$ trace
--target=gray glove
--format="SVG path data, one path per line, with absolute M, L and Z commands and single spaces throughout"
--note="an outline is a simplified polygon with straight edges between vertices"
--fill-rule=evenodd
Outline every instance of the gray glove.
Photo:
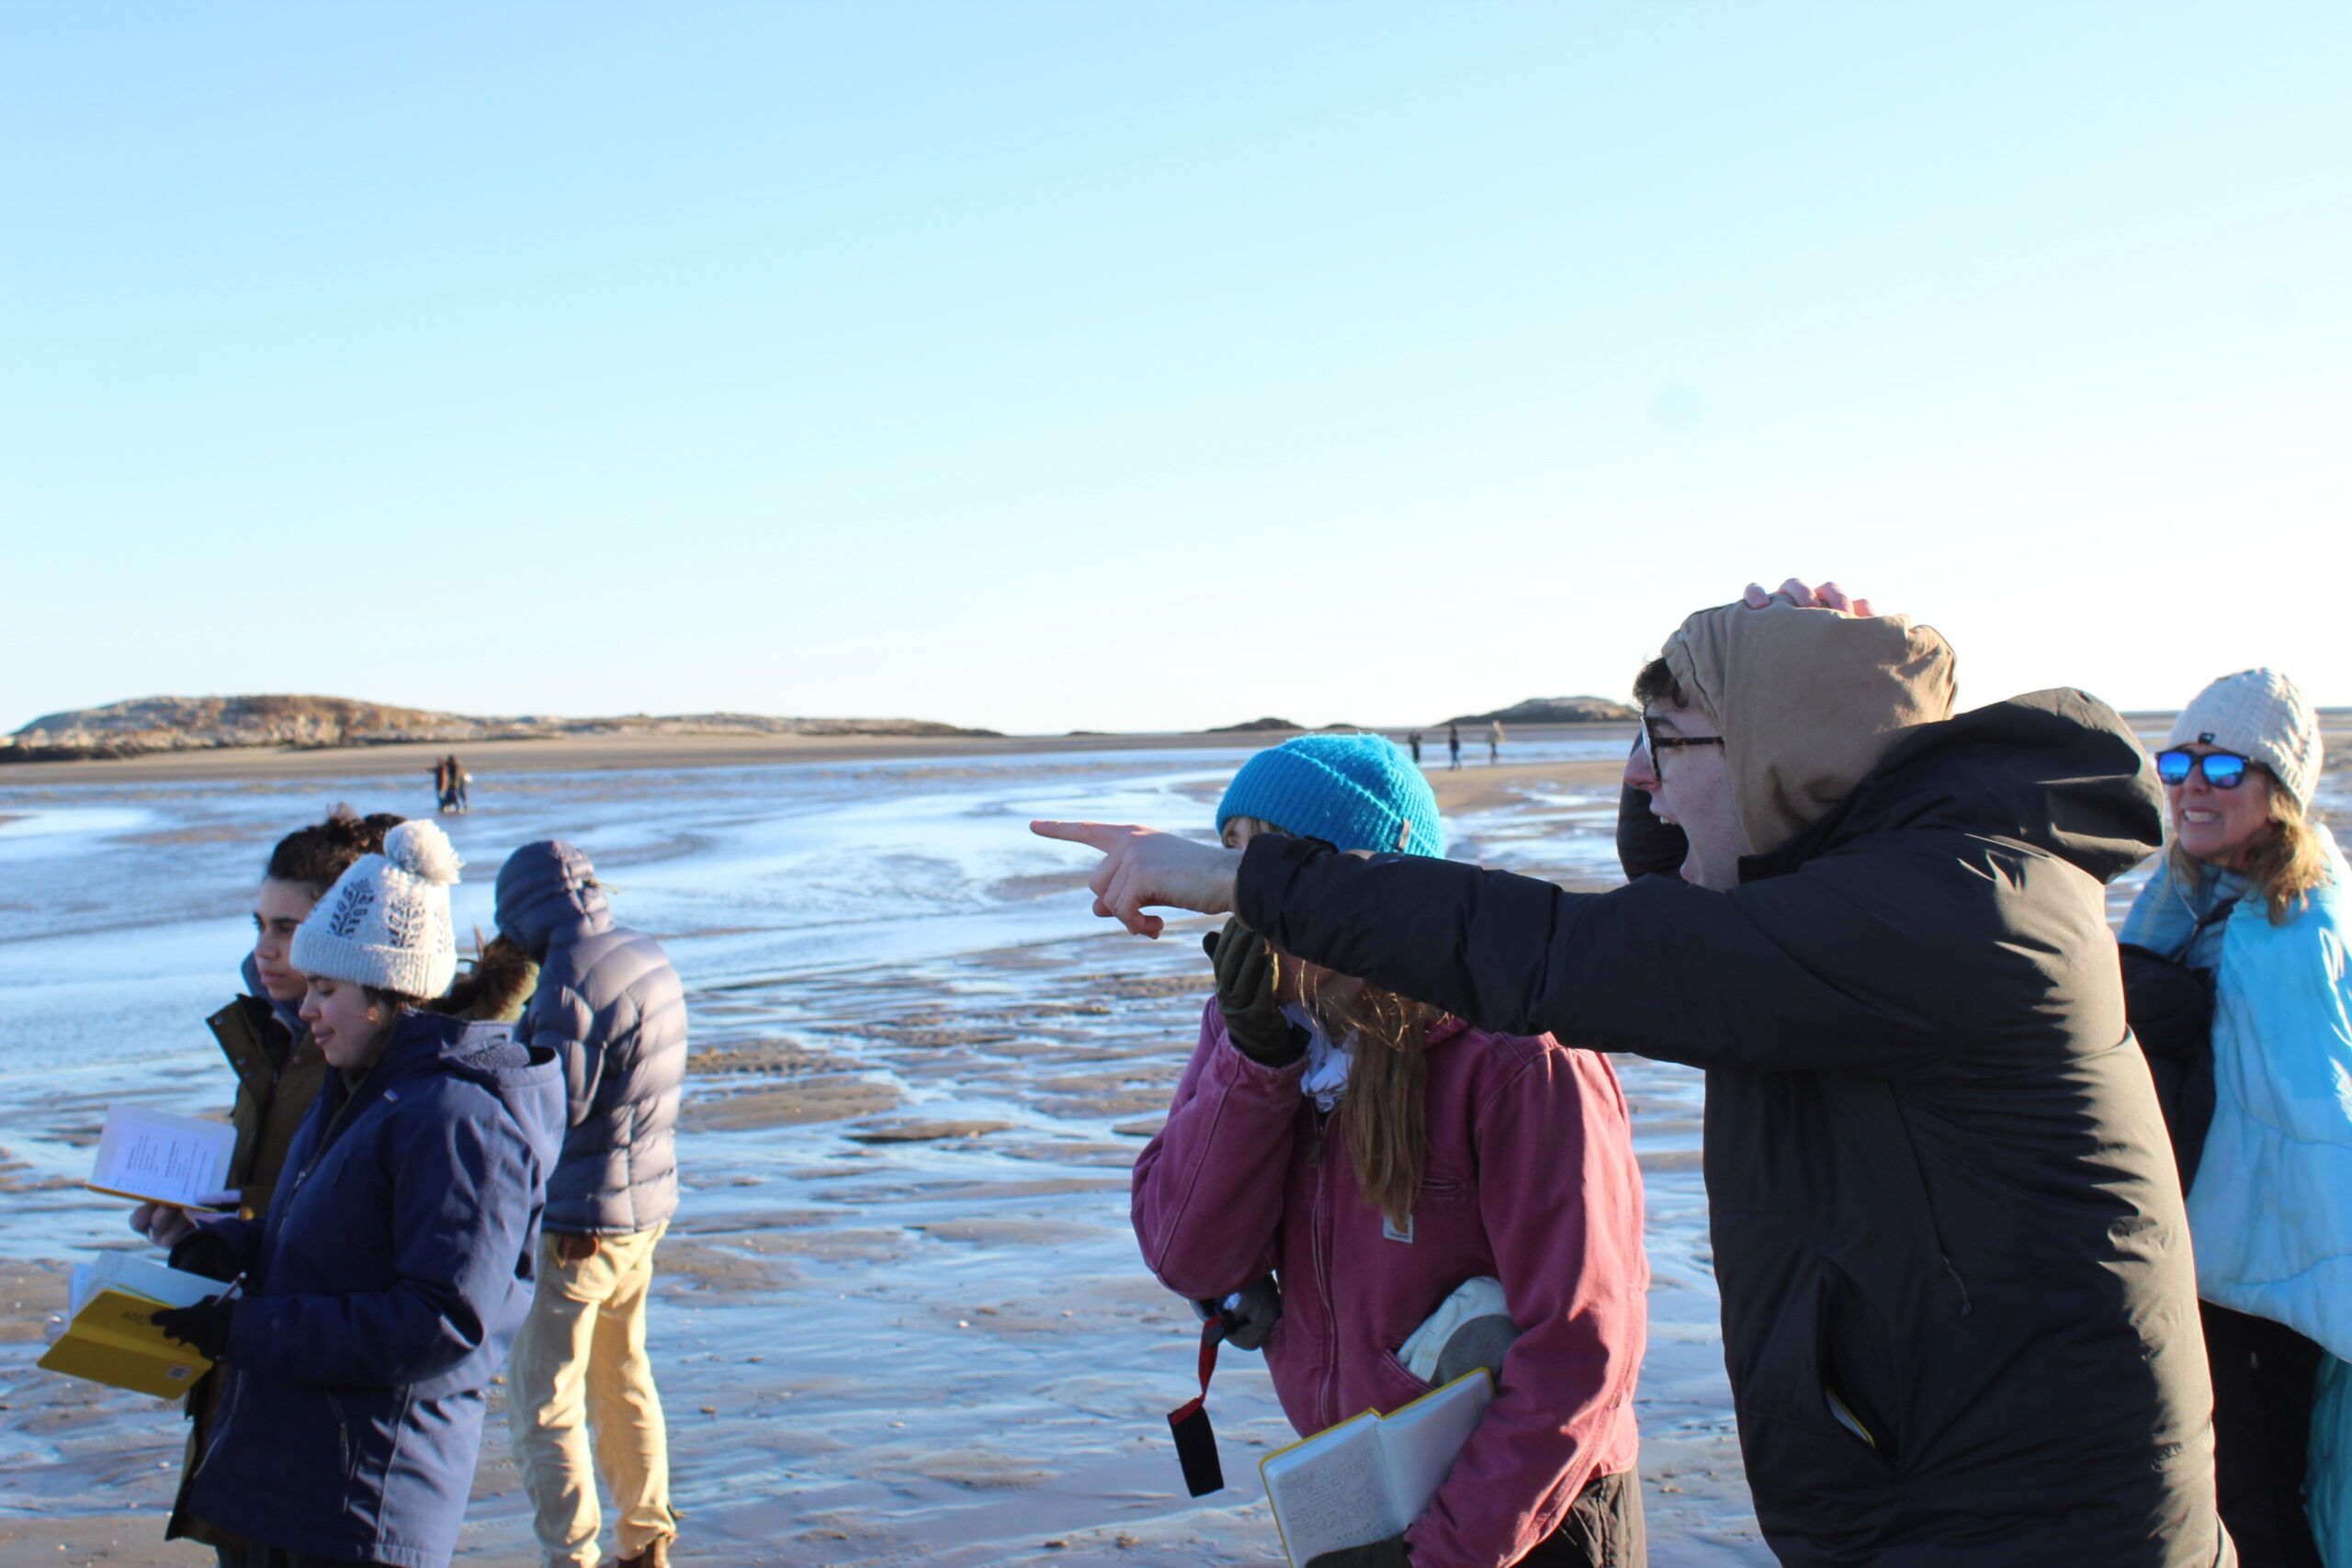
M 1271 1273 L 1233 1293 L 1234 1305 L 1227 1307 L 1217 1298 L 1200 1299 L 1193 1303 L 1196 1315 L 1204 1321 L 1221 1315 L 1226 1322 L 1225 1342 L 1245 1351 L 1260 1350 L 1282 1316 L 1280 1292 Z

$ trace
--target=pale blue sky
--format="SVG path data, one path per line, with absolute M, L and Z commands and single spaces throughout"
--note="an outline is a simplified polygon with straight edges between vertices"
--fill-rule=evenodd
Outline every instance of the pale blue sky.
M 60 1 L 0 8 L 0 566 L 6 586 L 0 724 L 134 694 L 301 689 L 478 712 L 753 711 L 928 716 L 1014 729 L 1189 727 L 1277 712 L 1309 723 L 1419 721 L 1540 693 L 1619 692 L 1679 616 L 1761 575 L 1828 574 L 1941 626 L 1962 649 L 1964 701 L 2074 682 L 2129 706 L 2174 704 L 2224 670 L 2277 662 L 2326 703 L 2352 704 L 2352 6 L 2120 5 L 119 6 Z

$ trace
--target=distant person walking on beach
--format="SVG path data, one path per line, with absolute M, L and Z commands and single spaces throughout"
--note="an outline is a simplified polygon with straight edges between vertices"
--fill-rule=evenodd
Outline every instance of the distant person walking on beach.
M 1458 725 L 1450 725 L 1448 730 L 1448 741 L 1450 757 L 1449 771 L 1458 771 L 1461 766 L 1461 738 Z
M 448 902 L 459 862 L 439 827 L 404 822 L 345 871 L 294 933 L 290 962 L 308 980 L 301 1015 L 332 1072 L 296 1136 L 266 1217 L 203 1222 L 172 1249 L 173 1267 L 225 1280 L 243 1279 L 243 1291 L 153 1314 L 164 1332 L 219 1363 L 225 1380 L 217 1423 L 193 1478 L 187 1506 L 250 1544 L 220 1549 L 227 1568 L 304 1568 L 330 1563 L 440 1568 L 451 1560 L 475 1475 L 487 1389 L 527 1307 L 534 1241 L 562 1124 L 561 1071 L 550 1053 L 519 1047 L 506 1025 L 469 1021 L 475 1006 L 503 1007 L 514 988 L 480 971 L 453 993 L 458 961 Z
M 254 945 L 241 964 L 245 992 L 206 1021 L 236 1080 L 230 1121 L 237 1131 L 227 1178 L 243 1218 L 254 1220 L 265 1214 L 295 1135 L 327 1077 L 328 1066 L 300 1011 L 308 984 L 290 963 L 290 946 L 298 928 L 330 886 L 362 855 L 380 852 L 385 833 L 402 819 L 387 814 L 362 818 L 341 806 L 328 818 L 281 838 L 268 858 L 253 903 Z M 189 1438 L 179 1491 L 165 1529 L 166 1540 L 187 1538 L 220 1549 L 243 1549 L 240 1538 L 190 1512 L 187 1494 L 218 1410 L 221 1377 L 217 1371 L 203 1378 L 188 1393 Z M 144 1202 L 132 1211 L 132 1226 L 159 1245 L 171 1247 L 194 1229 L 186 1211 Z
M 455 754 L 447 754 L 436 761 L 435 771 L 437 808 L 442 814 L 461 814 L 469 809 L 468 790 L 469 776 Z
M 1412 761 L 1418 767 L 1421 762 L 1422 733 L 1418 730 L 1408 733 L 1408 739 Z
M 1490 766 L 1498 761 L 1499 747 L 1505 738 L 1505 732 L 1498 720 L 1490 722 L 1488 733 L 1489 759 Z
M 2211 1411 L 2187 1220 L 2149 1071 L 2132 1042 L 2103 886 L 2162 845 L 2163 801 L 2151 763 L 2118 714 L 2075 691 L 2043 692 L 1952 716 L 1953 652 L 1933 630 L 1795 583 L 1689 617 L 1636 682 L 1645 738 L 1625 775 L 1687 844 L 1679 879 L 1650 874 L 1610 893 L 1574 893 L 1535 879 L 1408 854 L 1347 855 L 1312 839 L 1258 835 L 1238 852 L 1137 828 L 1041 822 L 1038 832 L 1099 848 L 1095 908 L 1144 935 L 1160 929 L 1147 906 L 1237 915 L 1279 949 L 1499 1032 L 1539 1032 L 1707 1068 L 1704 1157 L 1727 1367 L 1758 1520 L 1783 1562 L 2208 1568 L 2235 1560 L 2215 1507 Z
M 1297 962 L 1236 919 L 1213 942 L 1216 989 L 1166 1124 L 1135 1164 L 1132 1220 L 1148 1266 L 1169 1287 L 1214 1307 L 1234 1296 L 1235 1343 L 1264 1351 L 1285 1415 L 1306 1435 L 1373 1407 L 1387 1413 L 1483 1365 L 1501 1389 L 1421 1517 L 1402 1537 L 1313 1560 L 1317 1568 L 1501 1568 L 1505 1565 L 1637 1565 L 1645 1562 L 1633 1395 L 1646 1330 L 1641 1188 L 1624 1100 L 1606 1057 L 1550 1038 L 1490 1033 L 1370 984 Z M 1225 843 L 1300 835 L 1349 850 L 1442 857 L 1445 833 L 1430 784 L 1384 738 L 1306 737 L 1255 755 L 1232 780 L 1216 811 Z
M 588 856 L 559 840 L 518 849 L 497 875 L 495 920 L 502 934 L 543 965 L 519 1038 L 556 1052 L 565 1070 L 569 1131 L 549 1188 L 536 1297 L 514 1354 L 507 1401 L 514 1451 L 534 1508 L 535 1532 L 548 1565 L 599 1562 L 598 1469 L 614 1496 L 619 1555 L 626 1568 L 663 1568 L 677 1528 L 670 1505 L 667 1429 L 647 1347 L 646 1317 L 656 1248 L 678 1203 L 674 1131 L 687 1057 L 687 1020 L 680 980 L 657 941 L 615 922 Z
M 2340 1087 L 2352 1077 L 2352 989 L 2343 957 L 2352 940 L 2352 874 L 2328 829 L 2307 815 L 2324 761 L 2319 715 L 2286 675 L 2258 668 L 2214 681 L 2180 714 L 2156 762 L 2170 816 L 2173 846 L 2136 900 L 2122 931 L 2132 1024 L 2154 1069 L 2183 1177 L 2212 1386 L 2220 1511 L 2246 1568 L 2352 1563 L 2352 1115 Z

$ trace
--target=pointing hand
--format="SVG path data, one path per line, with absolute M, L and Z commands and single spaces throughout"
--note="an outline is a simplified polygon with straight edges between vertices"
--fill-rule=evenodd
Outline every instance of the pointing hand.
M 1162 919 L 1141 912 L 1148 906 L 1182 908 L 1206 914 L 1228 914 L 1234 908 L 1240 853 L 1137 826 L 1040 820 L 1030 825 L 1037 836 L 1085 845 L 1105 856 L 1090 879 L 1096 915 L 1117 919 L 1132 933 L 1156 939 L 1165 927 Z

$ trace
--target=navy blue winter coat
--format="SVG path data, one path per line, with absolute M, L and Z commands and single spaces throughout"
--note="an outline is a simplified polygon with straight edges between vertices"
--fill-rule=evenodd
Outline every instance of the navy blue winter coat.
M 435 1568 L 450 1562 L 472 1484 L 483 1424 L 484 1393 L 529 1308 L 541 1212 L 562 1128 L 561 1071 L 550 1054 L 520 1047 L 507 1027 L 409 1010 L 399 1017 L 377 1066 L 353 1089 L 335 1073 L 310 1110 L 266 1219 L 211 1224 L 246 1258 L 245 1294 L 232 1321 L 219 1413 L 193 1482 L 189 1503 L 197 1514 L 256 1542 L 336 1560 Z
M 634 1235 L 670 1218 L 678 1205 L 674 1132 L 687 1058 L 687 1021 L 681 983 L 659 942 L 613 921 L 588 857 L 569 843 L 548 840 L 526 845 L 508 858 L 496 879 L 496 921 L 499 931 L 541 965 L 537 987 L 515 1032 L 519 1041 L 557 1053 L 567 1082 L 569 1128 L 559 1167 L 550 1180 L 546 1228 L 558 1234 Z

